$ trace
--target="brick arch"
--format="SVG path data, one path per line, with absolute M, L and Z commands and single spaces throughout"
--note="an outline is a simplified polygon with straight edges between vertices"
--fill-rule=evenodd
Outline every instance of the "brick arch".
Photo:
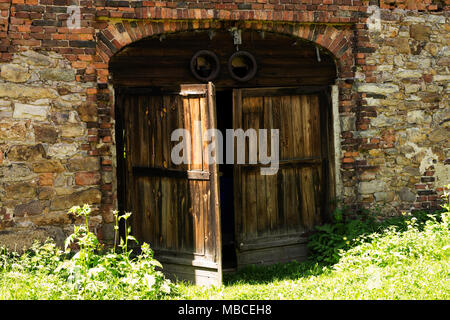
M 97 58 L 104 63 L 104 70 L 97 71 L 98 83 L 108 83 L 108 71 L 107 67 L 111 57 L 128 45 L 144 38 L 171 33 L 200 30 L 223 29 L 233 26 L 237 26 L 243 29 L 272 32 L 291 36 L 310 41 L 316 44 L 331 53 L 335 59 L 338 71 L 338 78 L 349 78 L 353 77 L 354 56 L 352 48 L 351 40 L 353 36 L 353 30 L 348 26 L 341 26 L 306 24 L 290 24 L 271 22 L 241 22 L 233 25 L 233 22 L 213 21 L 177 21 L 155 22 L 129 20 L 125 20 L 117 23 L 110 22 L 107 27 L 97 33 Z

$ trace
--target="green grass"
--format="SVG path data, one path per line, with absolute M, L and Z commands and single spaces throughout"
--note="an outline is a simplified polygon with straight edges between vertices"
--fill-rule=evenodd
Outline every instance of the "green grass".
M 184 284 L 179 287 L 181 295 L 186 299 L 348 299 L 450 299 L 450 234 L 447 222 L 438 223 L 429 221 L 422 232 L 413 223 L 403 232 L 397 231 L 394 227 L 380 234 L 374 234 L 359 245 L 344 253 L 339 262 L 332 266 L 321 266 L 310 262 L 300 263 L 292 262 L 288 264 L 265 267 L 252 266 L 224 279 L 224 286 L 217 288 L 205 288 Z
M 39 275 L 27 272 L 5 272 L 0 274 L 0 300 L 55 300 L 70 299 L 65 282 L 57 276 L 53 275 Z
M 157 262 L 152 258 L 150 249 L 143 246 L 143 252 L 135 259 L 130 257 L 127 250 L 120 254 L 112 253 L 101 255 L 87 246 L 92 240 L 89 233 L 83 232 L 86 247 L 84 261 L 79 256 L 67 257 L 51 243 L 33 247 L 31 254 L 20 255 L 0 250 L 0 299 L 199 299 L 406 299 L 434 299 L 445 300 L 450 299 L 450 237 L 449 222 L 450 214 L 447 209 L 438 220 L 432 219 L 419 226 L 414 219 L 409 220 L 405 228 L 391 227 L 381 232 L 360 237 L 356 246 L 340 253 L 339 263 L 326 266 L 311 262 L 282 264 L 265 267 L 259 266 L 251 266 L 236 273 L 225 276 L 223 287 L 204 287 L 182 284 L 167 286 L 167 282 L 153 269 Z M 82 271 L 81 276 L 73 278 L 73 270 Z M 155 280 L 161 287 L 154 286 Z
M 337 272 L 330 270 L 321 271 L 314 275 L 310 270 L 305 271 L 305 264 L 290 263 L 289 265 L 293 270 L 298 270 L 297 278 L 278 276 L 274 281 L 247 281 L 243 280 L 227 281 L 225 285 L 220 288 L 202 288 L 184 285 L 180 290 L 184 299 L 265 299 L 297 299 L 301 300 L 310 299 L 318 300 L 327 299 L 450 299 L 449 273 L 449 262 L 448 261 L 418 262 L 412 265 L 394 266 L 384 267 L 358 268 L 349 272 Z M 285 269 L 286 265 L 280 267 Z M 263 273 L 265 268 L 261 268 Z

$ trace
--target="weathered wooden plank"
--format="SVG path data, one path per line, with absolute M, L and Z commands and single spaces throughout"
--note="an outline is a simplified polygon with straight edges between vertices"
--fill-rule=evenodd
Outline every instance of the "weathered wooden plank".
M 163 167 L 163 157 L 164 153 L 162 143 L 161 144 L 163 137 L 163 120 L 161 112 L 163 102 L 163 98 L 161 97 L 160 97 L 155 104 L 154 109 L 154 116 L 156 120 L 155 140 L 158 141 L 158 142 L 155 155 L 155 166 L 159 167 Z
M 214 162 L 210 163 L 209 168 L 211 175 L 211 179 L 210 183 L 204 182 L 208 189 L 205 196 L 204 194 L 207 209 L 209 214 L 206 214 L 207 222 L 211 221 L 210 228 L 208 223 L 205 230 L 206 234 L 205 245 L 206 248 L 205 253 L 212 256 L 214 261 L 218 264 L 218 272 L 217 279 L 219 284 L 222 283 L 222 246 L 221 223 L 219 180 L 218 176 L 219 168 L 218 163 L 217 152 L 216 150 Z M 207 123 L 207 128 L 217 128 L 216 108 L 215 97 L 215 87 L 210 81 L 208 85 L 207 102 L 205 122 Z
M 183 84 L 181 85 L 180 86 L 180 95 L 185 96 L 189 96 L 200 95 L 204 96 L 207 92 L 207 88 L 206 85 L 198 84 Z
M 313 132 L 312 139 L 313 139 L 312 144 L 312 155 L 315 156 L 321 156 L 321 145 L 322 147 L 321 140 L 321 128 L 320 121 L 319 104 L 319 100 L 317 95 L 314 95 L 310 97 L 311 116 L 311 131 Z
M 234 174 L 233 184 L 234 190 L 234 199 L 235 221 L 235 236 L 238 245 L 240 243 L 245 233 L 243 216 L 244 212 L 244 202 L 245 200 L 242 196 L 243 191 L 245 186 L 244 185 L 243 177 L 241 173 L 241 168 L 239 165 L 235 165 L 233 174 Z M 242 95 L 241 90 L 233 90 L 233 106 L 232 111 L 233 115 L 233 129 L 242 128 Z M 236 155 L 236 145 L 234 145 L 233 155 L 234 153 L 233 163 L 235 163 Z
M 301 244 L 293 245 L 287 245 L 279 247 L 270 247 L 263 249 L 257 249 L 249 251 L 245 251 L 241 252 L 238 256 L 238 269 L 241 269 L 247 266 L 254 264 L 261 264 L 268 265 L 278 263 L 285 263 L 293 261 L 305 261 L 307 258 L 307 247 L 305 243 Z
M 191 124 L 190 129 L 192 141 L 191 148 L 192 152 L 191 155 L 192 159 L 191 170 L 202 170 L 202 158 L 203 160 L 202 151 L 202 132 L 201 128 L 200 107 L 200 98 L 190 98 L 189 102 L 191 114 Z
M 144 241 L 148 243 L 153 243 L 152 234 L 151 229 L 152 231 L 152 208 L 153 204 L 152 183 L 151 178 L 147 177 L 142 177 L 141 193 L 140 197 L 143 202 L 143 206 L 141 210 L 142 219 L 141 232 L 141 236 Z M 134 214 L 139 214 L 138 212 Z M 133 235 L 134 233 L 132 229 Z
M 314 216 L 315 212 L 314 201 L 314 192 L 312 176 L 312 169 L 306 167 L 301 169 L 302 175 L 301 173 L 302 193 L 302 218 L 304 226 L 309 229 L 313 228 L 314 222 Z
M 190 170 L 170 169 L 154 167 L 134 167 L 132 168 L 134 176 L 156 176 L 163 177 L 176 178 L 180 179 L 182 178 L 190 180 L 210 180 L 210 171 L 194 170 Z

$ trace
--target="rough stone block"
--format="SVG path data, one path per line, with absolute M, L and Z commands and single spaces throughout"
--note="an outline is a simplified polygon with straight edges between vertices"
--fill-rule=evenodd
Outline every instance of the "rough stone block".
M 55 127 L 48 125 L 35 125 L 34 128 L 35 139 L 37 142 L 41 142 L 53 144 L 56 143 L 58 137 L 58 133 Z
M 21 145 L 12 146 L 8 152 L 7 151 L 7 156 L 9 160 L 16 161 L 32 161 L 39 160 L 43 158 L 45 158 L 45 151 L 42 145 L 38 144 L 33 146 Z
M 43 160 L 41 161 L 35 162 L 32 164 L 33 170 L 34 172 L 39 173 L 57 173 L 65 171 L 65 169 L 61 162 L 57 160 Z
M 62 137 L 71 138 L 83 136 L 85 133 L 85 128 L 80 124 L 76 124 L 74 125 L 65 125 L 60 128 L 61 130 L 61 135 Z
M 386 187 L 386 183 L 384 181 L 380 180 L 371 180 L 373 181 L 364 182 L 360 182 L 359 185 L 359 192 L 362 194 L 372 194 L 377 192 L 381 192 L 385 191 Z
M 52 145 L 49 146 L 47 154 L 51 157 L 59 159 L 62 159 L 70 157 L 77 153 L 78 149 L 77 145 L 73 144 L 59 143 Z
M 75 70 L 69 69 L 61 69 L 57 68 L 55 69 L 51 68 L 53 69 L 44 69 L 39 72 L 40 77 L 42 80 L 61 81 L 70 82 L 75 80 Z
M 79 171 L 98 171 L 100 168 L 100 161 L 98 157 L 88 157 L 84 158 L 74 158 L 69 160 L 68 165 L 67 165 L 69 170 L 74 172 Z
M 14 211 L 14 215 L 18 217 L 22 217 L 27 216 L 42 214 L 44 211 L 47 206 L 48 208 L 48 203 L 46 202 L 42 202 L 38 200 L 35 200 L 28 203 L 19 205 L 15 207 Z
M 97 189 L 90 189 L 74 193 L 69 195 L 58 197 L 51 201 L 51 210 L 64 210 L 69 209 L 73 206 L 77 205 L 90 204 L 96 204 L 100 203 L 101 199 L 101 192 Z
M 26 82 L 30 77 L 31 76 L 27 68 L 25 68 L 19 65 L 11 64 L 6 64 L 1 67 L 1 69 L 0 76 L 4 79 L 11 82 L 19 83 Z
M 357 90 L 358 92 L 362 92 L 378 94 L 384 95 L 397 92 L 399 91 L 399 87 L 397 85 L 393 84 L 375 84 L 369 83 L 371 84 L 363 84 L 358 86 Z
M 46 120 L 49 113 L 50 107 L 48 106 L 38 106 L 26 104 L 19 103 L 15 103 L 14 107 L 13 118 L 20 119 Z
M 34 86 L 30 86 L 18 84 L 4 83 L 0 83 L 0 97 L 8 97 L 13 99 L 22 98 L 28 98 L 34 100 L 48 98 L 56 98 L 57 96 L 56 90 L 48 88 Z
M 78 185 L 96 185 L 100 184 L 101 178 L 101 176 L 99 172 L 79 172 L 75 174 L 75 183 Z

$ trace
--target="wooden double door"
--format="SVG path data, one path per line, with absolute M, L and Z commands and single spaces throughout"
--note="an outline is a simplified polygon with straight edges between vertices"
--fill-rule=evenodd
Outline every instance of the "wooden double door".
M 218 164 L 220 150 L 209 154 L 207 145 L 211 143 L 205 134 L 207 130 L 217 128 L 215 90 L 212 83 L 197 85 L 182 85 L 177 92 L 166 92 L 148 89 L 122 89 L 116 91 L 116 122 L 118 154 L 119 191 L 123 196 L 120 200 L 123 210 L 132 212 L 132 232 L 138 240 L 148 242 L 155 252 L 155 257 L 163 264 L 165 272 L 198 284 L 221 284 L 222 278 L 219 175 Z M 327 93 L 321 88 L 258 88 L 258 89 L 233 89 L 233 106 L 229 106 L 233 116 L 233 129 L 267 129 L 270 137 L 270 130 L 278 129 L 279 143 L 279 153 L 278 170 L 272 175 L 261 175 L 261 169 L 268 164 L 233 164 L 235 240 L 238 267 L 252 264 L 282 262 L 306 257 L 306 234 L 323 218 L 329 193 L 326 180 L 329 174 Z M 188 154 L 188 163 L 175 164 L 171 158 L 174 147 L 181 142 L 170 138 L 175 129 L 186 129 L 190 134 L 184 137 L 190 147 L 181 151 Z M 246 139 L 245 152 L 254 151 Z M 215 162 L 207 159 L 210 154 Z M 274 152 L 269 143 L 268 150 Z

